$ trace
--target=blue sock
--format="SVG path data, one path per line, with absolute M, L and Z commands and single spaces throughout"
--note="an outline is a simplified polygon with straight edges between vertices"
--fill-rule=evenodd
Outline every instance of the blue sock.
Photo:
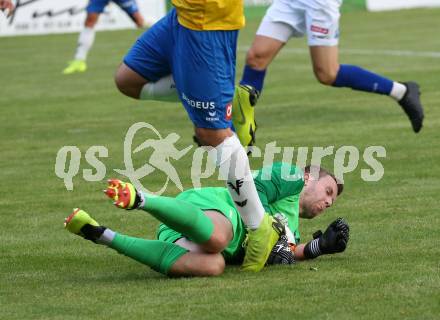
M 263 86 L 266 70 L 262 70 L 262 71 L 254 69 L 247 65 L 246 65 L 243 72 L 242 78 L 240 82 L 240 85 L 250 85 L 261 93 Z
M 357 66 L 341 64 L 335 81 L 332 85 L 336 87 L 348 87 L 357 90 L 376 93 L 380 94 L 389 95 L 392 89 L 393 85 L 393 81 L 381 76 L 361 68 Z

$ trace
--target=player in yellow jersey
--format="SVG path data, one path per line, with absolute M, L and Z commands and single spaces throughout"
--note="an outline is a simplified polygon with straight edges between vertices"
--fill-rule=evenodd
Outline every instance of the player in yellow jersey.
M 189 29 L 196 30 L 236 30 L 240 29 L 245 25 L 245 21 L 243 13 L 243 1 L 237 0 L 207 0 L 203 1 L 197 0 L 173 0 L 171 4 L 176 8 L 178 21 L 181 25 Z
M 155 99 L 159 96 L 177 92 L 178 96 L 195 128 L 196 137 L 203 145 L 212 146 L 216 151 L 215 165 L 227 176 L 227 187 L 243 221 L 249 230 L 249 242 L 243 266 L 245 270 L 258 271 L 263 267 L 273 246 L 280 236 L 273 227 L 273 218 L 267 214 L 258 197 L 250 169 L 246 153 L 239 140 L 232 130 L 232 104 L 234 88 L 237 40 L 239 29 L 244 27 L 243 2 L 235 0 L 172 0 L 174 8 L 140 37 L 127 54 L 116 72 L 115 81 L 118 88 L 122 93 L 132 98 L 144 100 Z

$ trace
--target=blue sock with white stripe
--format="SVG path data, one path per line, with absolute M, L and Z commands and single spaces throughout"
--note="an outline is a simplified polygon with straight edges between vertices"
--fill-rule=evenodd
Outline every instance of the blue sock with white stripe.
M 348 87 L 356 90 L 375 93 L 387 95 L 390 95 L 391 91 L 393 87 L 393 81 L 364 69 L 357 66 L 351 65 L 341 64 L 335 81 L 331 86 L 338 87 Z

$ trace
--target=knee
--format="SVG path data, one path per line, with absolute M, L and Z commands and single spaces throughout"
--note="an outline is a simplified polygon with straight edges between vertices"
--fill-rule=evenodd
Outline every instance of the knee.
M 138 11 L 131 16 L 133 20 L 138 28 L 143 28 L 145 26 L 145 22 L 142 16 Z
M 139 99 L 139 90 L 131 85 L 130 80 L 128 76 L 124 70 L 123 65 L 119 66 L 115 74 L 114 78 L 115 84 L 118 90 L 123 94 L 130 97 L 137 99 Z
M 328 85 L 332 85 L 335 81 L 339 70 L 339 66 L 332 67 L 330 68 L 326 68 L 319 66 L 315 66 L 314 69 L 314 73 L 317 79 L 321 84 Z
M 125 94 L 124 90 L 126 85 L 126 82 L 124 78 L 125 78 L 120 66 L 119 66 L 115 73 L 114 78 L 115 84 L 117 88 L 121 93 Z
M 268 64 L 269 57 L 269 53 L 268 53 L 263 50 L 252 47 L 251 47 L 247 53 L 246 58 L 246 64 L 252 68 L 255 69 L 261 70 L 266 68 Z
M 98 14 L 88 14 L 85 21 L 85 26 L 88 28 L 94 28 L 95 24 L 96 25 L 98 18 Z
M 218 232 L 212 235 L 209 241 L 206 249 L 210 251 L 208 252 L 215 253 L 219 253 L 223 251 L 227 246 L 232 238 L 227 234 Z
M 221 275 L 224 271 L 225 267 L 225 261 L 222 255 L 221 254 L 217 254 L 216 257 L 212 263 L 211 263 L 205 267 L 205 274 L 207 276 L 217 276 Z
M 201 146 L 214 146 L 213 141 L 213 137 L 212 139 L 213 133 L 206 129 L 202 128 L 197 128 L 196 126 L 195 131 L 195 135 Z
M 195 133 L 198 140 L 201 145 L 215 147 L 222 143 L 223 141 L 232 135 L 232 133 L 230 129 L 229 128 L 225 129 L 213 129 L 199 128 L 195 128 Z

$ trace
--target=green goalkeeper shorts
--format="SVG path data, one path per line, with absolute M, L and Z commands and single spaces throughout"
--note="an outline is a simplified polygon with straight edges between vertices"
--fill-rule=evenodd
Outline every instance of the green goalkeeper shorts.
M 246 235 L 246 228 L 240 217 L 239 213 L 235 207 L 234 203 L 226 188 L 202 188 L 200 189 L 191 189 L 179 194 L 176 198 L 180 200 L 185 201 L 194 205 L 205 211 L 208 210 L 214 210 L 220 212 L 231 222 L 233 233 L 233 238 L 229 244 L 222 253 L 227 263 L 241 263 L 244 255 L 244 250 L 242 245 Z M 156 237 L 159 240 L 173 243 L 179 239 L 185 237 L 185 235 L 174 230 L 164 224 L 160 224 L 158 228 Z

